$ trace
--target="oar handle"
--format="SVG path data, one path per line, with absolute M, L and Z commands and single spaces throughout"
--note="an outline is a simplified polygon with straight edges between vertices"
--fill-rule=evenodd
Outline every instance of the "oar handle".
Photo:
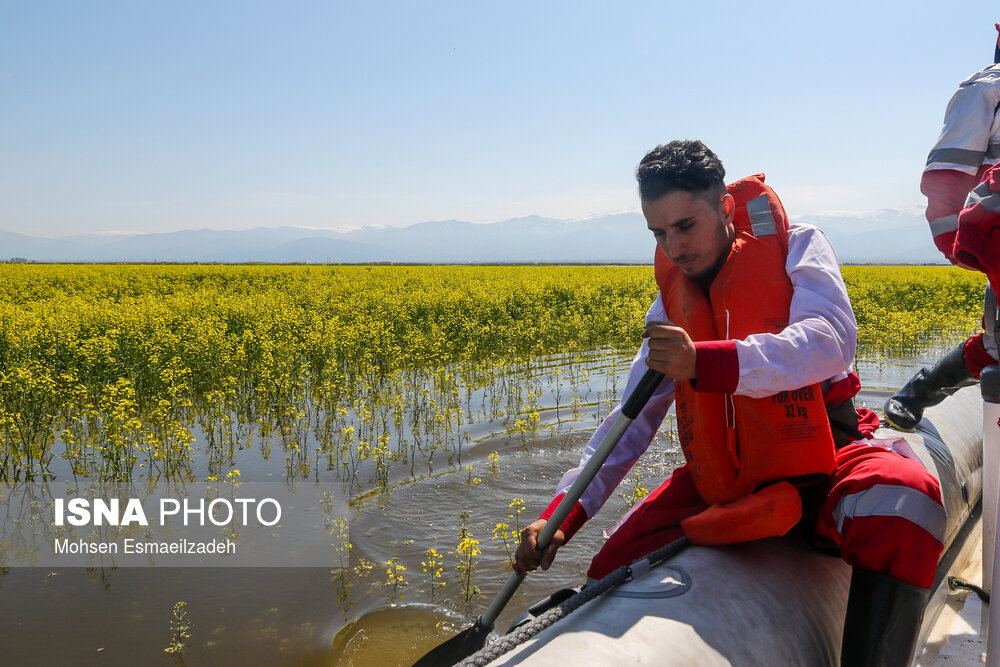
M 637 386 L 625 402 L 615 421 L 603 437 L 597 448 L 538 535 L 536 542 L 538 551 L 543 551 L 550 544 L 555 533 L 572 510 L 602 466 L 632 421 L 637 417 L 664 377 L 662 373 L 647 369 Z M 485 613 L 479 618 L 478 623 L 492 630 L 496 619 L 514 594 L 524 578 L 524 574 L 512 573 L 503 587 Z

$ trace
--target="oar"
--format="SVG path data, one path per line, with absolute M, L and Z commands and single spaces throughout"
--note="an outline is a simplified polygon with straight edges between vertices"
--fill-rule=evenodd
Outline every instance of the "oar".
M 543 552 L 572 509 L 577 503 L 632 421 L 636 418 L 664 377 L 662 373 L 648 369 L 633 392 L 623 405 L 619 415 L 608 431 L 587 463 L 537 537 L 537 549 Z M 512 573 L 488 609 L 473 625 L 429 652 L 416 662 L 414 667 L 435 667 L 454 664 L 473 654 L 484 646 L 497 618 L 523 581 L 525 574 Z

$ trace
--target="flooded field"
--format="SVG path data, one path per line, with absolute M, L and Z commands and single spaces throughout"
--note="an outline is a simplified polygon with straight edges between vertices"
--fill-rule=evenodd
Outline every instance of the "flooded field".
M 125 663 L 166 664 L 406 665 L 456 632 L 481 613 L 508 576 L 508 558 L 502 534 L 534 519 L 549 500 L 561 474 L 576 463 L 580 450 L 624 383 L 630 356 L 608 350 L 581 355 L 538 358 L 507 380 L 533 392 L 539 419 L 529 428 L 518 429 L 502 417 L 489 418 L 482 388 L 469 392 L 467 406 L 480 406 L 460 429 L 461 454 L 440 452 L 429 461 L 392 470 L 384 488 L 379 488 L 377 467 L 367 460 L 353 480 L 341 480 L 320 465 L 311 474 L 328 484 L 337 482 L 352 499 L 346 518 L 351 551 L 344 561 L 327 568 L 7 568 L 0 577 L 0 613 L 8 624 L 3 663 L 15 665 L 61 664 L 100 665 Z M 551 571 L 530 575 L 496 625 L 503 629 L 531 603 L 560 587 L 579 584 L 601 541 L 601 529 L 610 527 L 626 508 L 626 500 L 617 494 L 560 555 Z M 857 364 L 864 386 L 859 403 L 875 408 L 921 364 L 935 359 L 936 349 L 917 356 Z M 655 488 L 681 459 L 667 421 L 651 447 L 619 492 L 635 492 L 636 487 Z M 258 439 L 255 445 L 233 450 L 234 462 L 246 479 L 274 474 L 274 456 Z M 165 653 L 174 635 L 174 604 L 184 601 L 189 646 L 180 654 Z M 478 543 L 467 585 L 463 584 L 460 526 Z M 196 465 L 205 465 L 212 448 L 203 435 L 196 444 Z M 430 548 L 437 552 L 440 572 L 426 566 Z M 69 474 L 67 462 L 53 464 L 56 475 Z M 270 451 L 285 451 L 275 441 Z
M 0 537 L 0 614 L 5 626 L 3 665 L 210 664 L 283 665 L 406 665 L 480 615 L 507 577 L 519 530 L 547 505 L 563 472 L 577 463 L 580 451 L 601 419 L 618 403 L 648 304 L 656 293 L 651 267 L 403 267 L 65 266 L 1 265 L 0 281 L 0 483 L 53 485 L 74 482 L 191 485 L 269 484 L 322 491 L 324 500 L 299 507 L 304 515 L 325 520 L 308 535 L 324 550 L 316 566 L 291 567 L 305 537 L 280 531 L 269 535 L 287 557 L 268 560 L 266 567 L 128 567 L 95 557 L 87 567 L 9 566 L 25 550 L 5 532 Z M 876 408 L 919 367 L 977 327 L 983 283 L 977 275 L 945 267 L 845 267 L 844 275 L 859 324 L 860 403 Z M 530 604 L 557 588 L 580 583 L 603 531 L 681 461 L 672 415 L 668 416 L 650 449 L 601 512 L 567 545 L 550 571 L 529 576 L 496 624 L 503 629 Z M 51 540 L 49 514 L 26 522 L 8 501 L 0 518 L 37 541 Z

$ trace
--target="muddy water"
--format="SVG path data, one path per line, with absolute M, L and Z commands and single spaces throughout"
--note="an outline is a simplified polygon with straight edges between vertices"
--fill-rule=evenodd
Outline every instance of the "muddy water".
M 499 423 L 487 421 L 472 428 L 461 464 L 442 455 L 409 473 L 396 471 L 387 493 L 364 493 L 362 484 L 344 485 L 354 499 L 349 509 L 352 570 L 347 574 L 326 568 L 148 568 L 84 569 L 11 568 L 0 575 L 0 611 L 4 665 L 217 664 L 274 665 L 406 665 L 459 630 L 484 609 L 508 576 L 507 554 L 491 534 L 497 523 L 512 523 L 510 503 L 517 497 L 526 503 L 521 522 L 530 521 L 546 505 L 561 474 L 574 464 L 606 404 L 599 404 L 595 395 L 611 386 L 622 387 L 629 358 L 604 352 L 586 358 L 587 384 L 561 396 L 559 410 L 551 387 L 538 399 L 541 422 L 533 433 L 509 434 Z M 617 494 L 560 555 L 551 571 L 529 576 L 496 625 L 505 628 L 526 606 L 555 589 L 579 583 L 601 542 L 600 528 L 611 526 L 626 507 Z M 875 408 L 922 363 L 933 360 L 936 350 L 919 357 L 858 364 L 864 387 L 859 403 Z M 636 468 L 646 489 L 653 489 L 680 460 L 679 447 L 663 430 Z M 479 590 L 468 605 L 455 571 L 460 515 L 464 510 L 467 532 L 480 542 L 471 581 Z M 190 624 L 189 647 L 180 656 L 163 652 L 171 641 L 172 606 L 185 600 Z M 262 459 L 256 449 L 239 454 L 244 479 L 262 480 L 281 473 L 281 463 Z M 445 586 L 432 596 L 427 574 L 420 572 L 427 548 L 443 554 Z M 405 584 L 392 591 L 386 585 L 386 562 L 393 558 L 404 567 Z M 550 373 L 572 362 L 556 358 L 538 364 Z M 495 472 L 486 458 L 494 450 L 501 456 Z M 575 411 L 568 407 L 571 395 L 579 397 Z

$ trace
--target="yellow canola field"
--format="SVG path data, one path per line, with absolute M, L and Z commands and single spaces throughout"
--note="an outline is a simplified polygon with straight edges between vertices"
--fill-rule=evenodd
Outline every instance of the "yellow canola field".
M 275 433 L 293 452 L 305 442 L 301 432 L 310 431 L 331 468 L 355 473 L 363 460 L 373 460 L 379 472 L 392 460 L 430 454 L 458 432 L 460 410 L 456 399 L 461 383 L 505 386 L 502 369 L 539 355 L 606 348 L 635 349 L 645 311 L 656 294 L 651 267 L 486 267 L 17 265 L 0 265 L 0 479 L 21 479 L 46 472 L 54 456 L 66 456 L 76 474 L 128 480 L 140 460 L 152 476 L 192 476 L 192 429 L 198 422 L 209 443 L 227 442 L 231 451 L 241 423 L 256 422 L 265 437 Z M 859 357 L 910 353 L 932 346 L 946 347 L 979 325 L 983 276 L 947 267 L 845 267 L 844 274 L 859 323 Z M 219 474 L 225 455 L 210 460 L 208 473 Z M 308 452 L 299 452 L 297 466 L 305 466 Z
M 986 280 L 983 274 L 951 267 L 911 266 L 844 266 L 842 271 L 858 324 L 858 358 L 870 358 L 880 356 L 910 356 L 929 348 L 942 349 L 949 348 L 980 329 Z

